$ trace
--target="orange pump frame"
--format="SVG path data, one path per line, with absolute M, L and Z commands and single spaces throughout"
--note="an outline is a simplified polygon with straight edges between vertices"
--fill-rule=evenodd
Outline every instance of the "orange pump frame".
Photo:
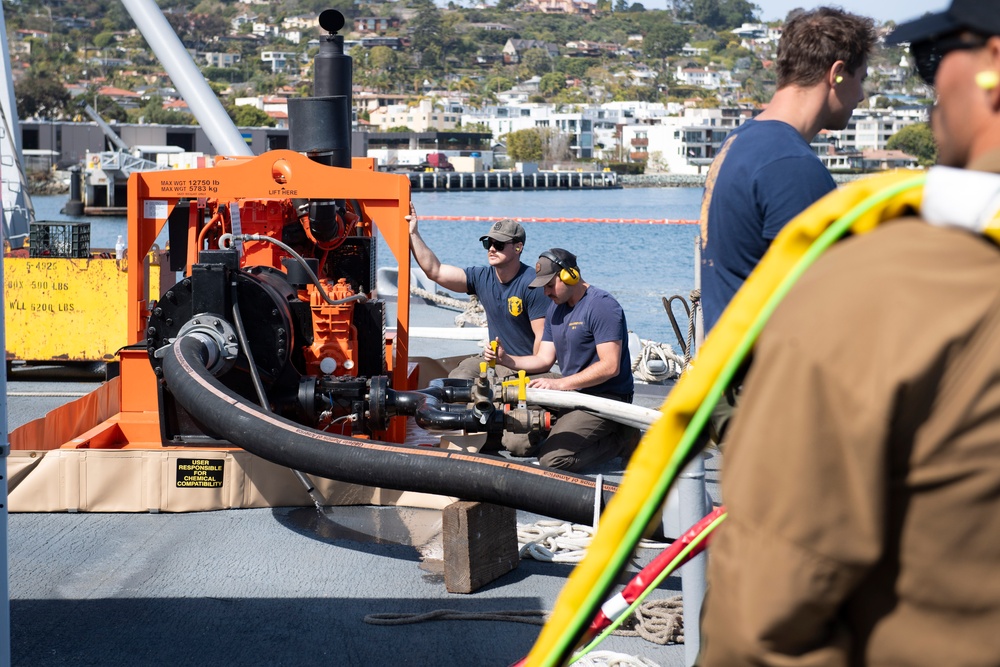
M 375 172 L 374 159 L 354 157 L 351 169 L 324 166 L 294 151 L 280 150 L 249 158 L 218 158 L 213 168 L 134 173 L 128 182 L 128 249 L 132 257 L 143 257 L 149 252 L 175 206 L 183 199 L 191 200 L 193 212 L 198 200 L 215 200 L 220 203 L 297 199 L 346 199 L 360 204 L 361 226 L 372 222 L 385 240 L 399 267 L 399 294 L 408 295 L 410 278 L 408 213 L 410 201 L 410 183 L 406 176 Z M 128 344 L 136 347 L 121 350 L 121 382 L 122 414 L 118 415 L 119 428 L 126 430 L 127 412 L 145 413 L 138 421 L 149 423 L 149 411 L 157 412 L 156 383 L 143 345 L 150 309 L 144 272 L 135 270 L 128 275 Z M 387 335 L 383 342 L 387 368 L 395 388 L 416 389 L 417 370 L 408 361 L 409 299 L 403 298 L 397 301 L 395 333 Z M 189 221 L 187 268 L 196 262 L 201 235 L 194 212 Z M 392 418 L 389 429 L 378 437 L 401 443 L 405 437 L 405 417 Z M 155 443 L 140 444 L 125 436 L 129 444 L 119 443 L 110 446 L 159 446 L 158 432 Z M 375 286 L 368 286 L 368 298 L 375 298 Z M 92 441 L 76 446 L 102 446 Z

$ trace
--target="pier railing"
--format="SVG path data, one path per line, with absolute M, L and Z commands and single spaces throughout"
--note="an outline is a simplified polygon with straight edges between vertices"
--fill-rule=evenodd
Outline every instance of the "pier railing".
M 415 172 L 408 174 L 412 191 L 482 190 L 486 191 L 511 190 L 578 189 L 612 189 L 622 187 L 615 172 L 540 172 L 532 173 L 510 172 L 442 172 Z

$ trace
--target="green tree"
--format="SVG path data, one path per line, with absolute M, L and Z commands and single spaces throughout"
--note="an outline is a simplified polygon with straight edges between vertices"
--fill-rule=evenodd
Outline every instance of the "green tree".
M 887 142 L 886 148 L 892 150 L 900 150 L 917 158 L 922 166 L 931 166 L 937 161 L 937 146 L 928 123 L 916 123 L 904 127 L 894 134 Z
M 251 105 L 240 105 L 235 107 L 230 115 L 237 126 L 242 127 L 273 127 L 276 123 L 267 113 Z
M 552 60 L 546 50 L 541 48 L 533 48 L 526 51 L 521 58 L 521 63 L 528 71 L 532 75 L 540 76 L 552 70 Z
M 134 123 L 141 117 L 145 123 L 154 124 L 160 124 L 164 125 L 169 124 L 186 125 L 195 123 L 193 116 L 176 111 L 165 109 L 163 107 L 163 100 L 158 96 L 152 96 L 143 108 L 137 109 L 129 110 L 129 116 Z
M 543 142 L 540 133 L 534 129 L 526 129 L 509 133 L 504 137 L 509 158 L 514 161 L 539 162 L 543 157 Z
M 429 0 L 420 0 L 418 14 L 408 23 L 411 31 L 411 44 L 414 51 L 420 53 L 432 46 L 439 48 L 445 40 L 444 31 L 444 25 L 441 12 L 434 3 Z
M 58 118 L 64 115 L 70 102 L 70 94 L 54 73 L 41 68 L 32 68 L 27 75 L 15 83 L 15 98 L 19 116 L 22 119 L 31 117 L 48 118 Z
M 699 23 L 714 30 L 724 30 L 739 27 L 742 23 L 753 21 L 759 7 L 746 0 L 692 0 L 690 10 L 690 18 Z
M 554 95 L 565 88 L 566 82 L 565 75 L 559 73 L 551 72 L 543 75 L 540 80 L 539 85 L 539 91 L 546 96 L 550 96 Z
M 661 59 L 677 53 L 681 50 L 690 37 L 688 30 L 681 26 L 674 23 L 660 23 L 649 30 L 644 37 L 642 45 L 643 51 L 646 56 Z
M 115 36 L 113 32 L 101 32 L 94 36 L 93 40 L 93 44 L 100 49 L 107 48 L 111 43 L 115 41 Z
M 554 71 L 563 73 L 563 74 L 581 79 L 587 77 L 587 71 L 592 65 L 592 59 L 588 58 L 561 58 L 556 61 Z
M 371 48 L 366 62 L 372 69 L 389 71 L 395 68 L 398 64 L 398 60 L 396 52 L 390 48 L 385 46 L 376 46 Z
M 485 91 L 495 94 L 508 90 L 513 87 L 514 83 L 512 79 L 505 76 L 492 76 L 485 81 L 484 88 Z

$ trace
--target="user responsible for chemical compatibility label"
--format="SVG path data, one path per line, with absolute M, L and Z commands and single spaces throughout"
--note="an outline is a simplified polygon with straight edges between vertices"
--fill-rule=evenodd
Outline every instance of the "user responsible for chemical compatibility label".
M 225 460 L 217 459 L 177 459 L 177 466 L 176 487 L 181 488 L 219 488 L 223 486 Z

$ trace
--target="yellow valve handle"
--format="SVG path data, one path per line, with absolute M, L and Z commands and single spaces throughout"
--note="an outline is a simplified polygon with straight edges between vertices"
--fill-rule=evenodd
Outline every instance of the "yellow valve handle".
M 503 387 L 512 386 L 518 386 L 518 402 L 526 402 L 526 389 L 530 379 L 526 374 L 524 370 L 519 370 L 518 373 L 517 378 L 504 381 L 501 383 Z
M 498 345 L 498 339 L 493 339 L 489 344 L 492 351 L 495 357 L 488 362 L 490 368 L 495 368 L 496 364 L 496 358 L 495 356 L 497 351 Z

